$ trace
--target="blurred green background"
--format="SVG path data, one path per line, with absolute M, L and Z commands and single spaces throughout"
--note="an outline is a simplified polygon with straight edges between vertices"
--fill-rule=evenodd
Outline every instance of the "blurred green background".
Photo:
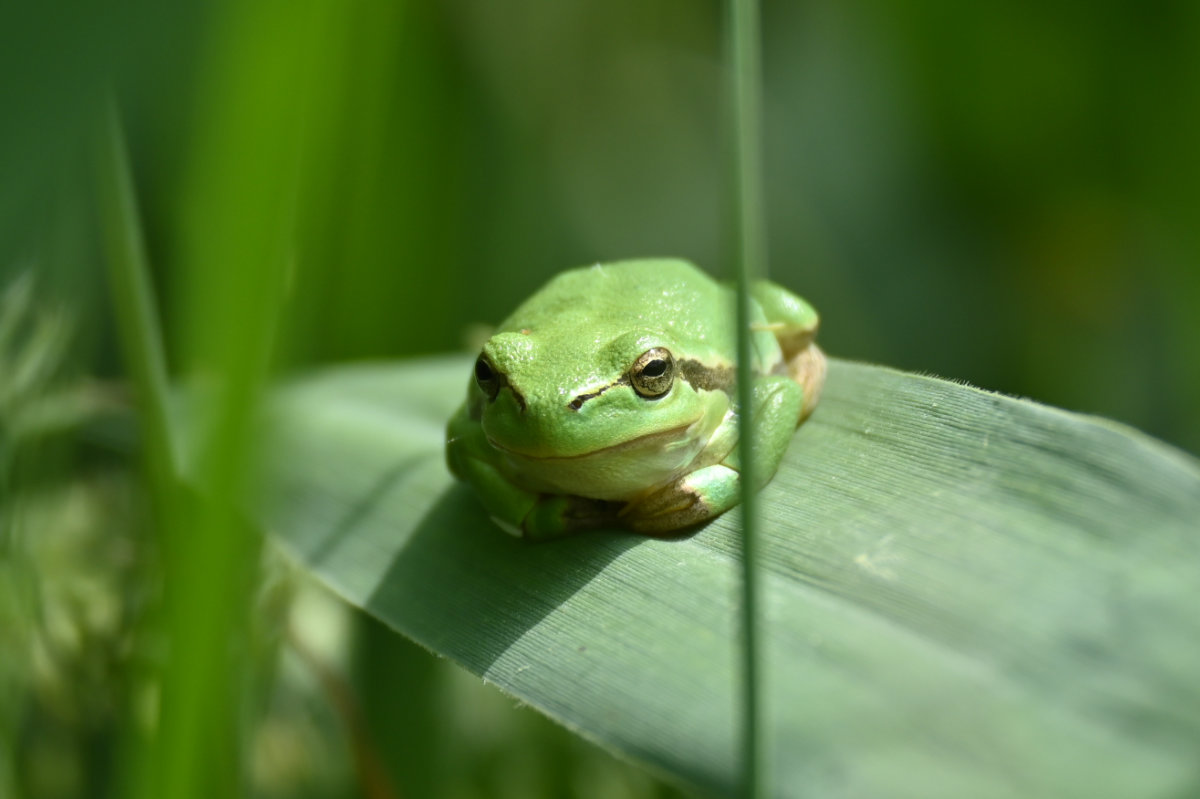
M 601 260 L 650 255 L 686 256 L 716 275 L 730 275 L 730 194 L 719 3 L 673 0 L 339 3 L 153 3 L 131 2 L 6 7 L 0 18 L 0 590 L 0 797 L 120 796 L 154 729 L 164 632 L 154 634 L 165 571 L 129 427 L 127 382 L 106 275 L 95 178 L 96 139 L 110 90 L 123 113 L 172 374 L 181 379 L 221 368 L 221 341 L 277 326 L 271 363 L 282 373 L 350 359 L 400 357 L 465 348 L 475 325 L 493 323 L 558 269 Z M 771 277 L 807 296 L 823 314 L 822 343 L 832 355 L 922 371 L 1118 420 L 1197 454 L 1200 436 L 1200 3 L 784 2 L 763 4 L 767 202 Z M 262 796 L 644 796 L 672 791 L 580 742 L 322 595 L 269 553 L 253 597 L 252 668 L 239 695 L 230 752 L 242 792 Z M 343 676 L 359 710 L 340 709 L 322 668 Z M 281 271 L 277 282 L 247 279 L 257 267 Z M 298 656 L 287 635 L 308 641 L 309 657 Z

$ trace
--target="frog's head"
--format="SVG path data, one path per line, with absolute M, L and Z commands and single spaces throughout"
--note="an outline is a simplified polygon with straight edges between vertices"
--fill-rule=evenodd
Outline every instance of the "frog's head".
M 733 369 L 700 364 L 668 331 L 644 328 L 605 331 L 592 324 L 568 325 L 556 324 L 545 329 L 530 327 L 497 333 L 484 346 L 475 365 L 471 400 L 487 437 L 494 447 L 518 457 L 529 459 L 584 458 L 623 449 L 632 451 L 649 442 L 670 449 L 702 444 L 729 406 L 728 391 Z

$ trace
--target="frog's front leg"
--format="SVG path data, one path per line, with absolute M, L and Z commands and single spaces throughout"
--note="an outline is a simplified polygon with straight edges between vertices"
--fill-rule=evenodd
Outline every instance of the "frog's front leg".
M 465 405 L 450 422 L 447 439 L 447 463 L 452 473 L 473 486 L 494 522 L 506 532 L 516 537 L 539 540 L 615 524 L 619 504 L 580 497 L 542 494 L 522 488 L 509 480 L 494 462 L 495 452 L 488 444 L 478 424 L 472 421 Z
M 722 461 L 681 476 L 678 480 L 628 504 L 620 513 L 621 523 L 634 530 L 651 535 L 664 535 L 702 522 L 735 506 L 741 499 L 741 469 L 736 446 Z M 751 489 L 758 490 L 774 475 L 795 429 L 804 400 L 800 385 L 784 375 L 758 378 L 754 390 L 754 419 L 755 433 L 752 451 L 757 466 L 756 483 Z M 736 424 L 731 418 L 727 423 Z
M 606 526 L 616 526 L 619 503 L 608 502 L 581 497 L 535 493 L 521 488 L 508 481 L 495 466 L 485 460 L 469 456 L 457 457 L 452 469 L 456 475 L 474 486 L 492 520 L 508 534 L 535 541 Z

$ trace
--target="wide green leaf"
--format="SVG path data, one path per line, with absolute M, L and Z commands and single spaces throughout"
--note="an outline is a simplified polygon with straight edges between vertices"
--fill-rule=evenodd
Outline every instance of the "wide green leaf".
M 1180 797 L 1200 789 L 1200 463 L 1129 428 L 927 377 L 834 360 L 821 406 L 797 434 L 781 470 L 763 494 L 763 628 L 768 784 L 783 796 Z M 603 746 L 713 794 L 733 793 L 737 777 L 737 513 L 728 514 L 687 537 L 664 541 L 607 531 L 531 546 L 493 528 L 471 491 L 453 480 L 443 464 L 443 424 L 465 391 L 468 358 L 334 368 L 293 382 L 279 391 L 270 410 L 263 519 L 293 556 L 348 601 Z

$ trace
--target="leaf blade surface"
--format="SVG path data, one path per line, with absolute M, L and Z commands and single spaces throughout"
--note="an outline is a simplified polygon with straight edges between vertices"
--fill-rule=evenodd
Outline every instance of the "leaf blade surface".
M 1200 469 L 1194 459 L 1122 426 L 926 377 L 834 360 L 821 408 L 798 432 L 779 473 L 762 495 L 768 765 L 772 790 L 782 796 L 1172 796 L 1197 786 L 1196 752 L 1200 734 L 1200 553 Z M 264 520 L 291 553 L 343 597 L 585 736 L 703 789 L 722 794 L 735 791 L 737 514 L 727 514 L 689 537 L 663 541 L 606 531 L 531 547 L 493 529 L 470 490 L 454 481 L 442 464 L 443 428 L 471 372 L 468 358 L 338 368 L 294 382 L 279 392 L 272 410 Z

